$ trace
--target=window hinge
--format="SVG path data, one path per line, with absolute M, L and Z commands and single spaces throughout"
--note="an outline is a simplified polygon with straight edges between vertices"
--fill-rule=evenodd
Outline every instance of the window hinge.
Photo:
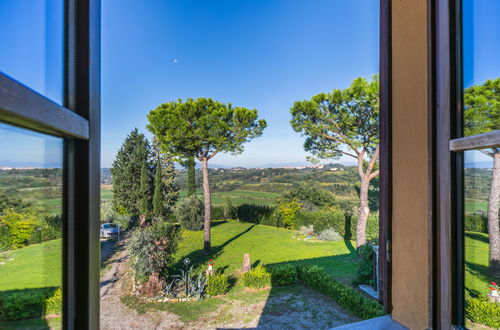
M 387 239 L 386 242 L 386 260 L 387 262 L 391 262 L 392 256 L 392 244 L 391 239 Z

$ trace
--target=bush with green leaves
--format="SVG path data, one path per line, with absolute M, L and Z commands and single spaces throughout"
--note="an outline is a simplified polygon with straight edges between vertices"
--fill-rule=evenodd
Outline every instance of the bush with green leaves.
M 370 244 L 366 244 L 358 247 L 358 252 L 360 259 L 358 262 L 358 266 L 355 277 L 352 282 L 354 285 L 365 284 L 372 286 L 374 285 L 373 260 L 373 248 Z
M 297 200 L 292 200 L 294 201 L 280 203 L 275 210 L 274 215 L 276 219 L 277 223 L 281 224 L 284 227 L 290 229 L 296 229 L 300 228 L 301 222 L 301 218 L 300 216 L 302 204 Z
M 19 213 L 8 208 L 0 217 L 0 227 L 2 227 L 1 231 L 3 235 L 0 238 L 0 249 L 16 249 L 28 244 L 32 236 L 34 229 L 35 229 L 36 219 L 34 215 L 30 213 Z
M 496 303 L 492 303 L 488 301 L 485 297 L 480 297 L 478 298 L 472 298 L 466 299 L 466 318 L 473 322 L 482 324 L 495 329 L 500 329 L 500 305 Z
M 15 320 L 40 317 L 50 314 L 60 314 L 62 311 L 62 293 L 61 288 L 41 288 L 39 289 L 30 289 L 7 292 L 0 293 L 0 320 L 3 321 Z
M 302 264 L 297 266 L 297 270 L 298 278 L 311 288 L 334 299 L 338 304 L 356 316 L 362 319 L 368 319 L 384 315 L 383 307 L 377 302 L 362 295 L 359 291 L 336 280 L 316 265 L 304 265 Z
M 258 266 L 254 268 L 250 271 L 243 274 L 242 279 L 243 283 L 245 287 L 254 288 L 262 288 L 266 287 L 271 286 L 272 282 L 271 281 L 271 275 L 262 265 L 258 265 Z
M 277 198 L 278 204 L 285 203 L 289 203 L 293 201 L 298 201 L 301 205 L 304 210 L 314 210 L 331 207 L 335 205 L 335 195 L 332 193 L 326 190 L 310 184 L 302 185 L 285 193 Z
M 176 205 L 174 211 L 175 219 L 181 224 L 183 228 L 194 231 L 203 229 L 204 215 L 204 206 L 202 202 L 197 196 L 193 195 L 180 200 Z
M 488 233 L 488 230 L 487 225 L 488 219 L 486 214 L 481 212 L 476 212 L 472 213 L 469 213 L 465 215 L 464 220 L 464 227 L 465 231 L 468 231 L 484 233 Z
M 272 286 L 284 286 L 294 284 L 297 280 L 297 271 L 295 266 L 290 264 L 284 264 L 280 265 L 269 267 L 268 271 L 270 272 L 271 276 L 271 280 Z
M 224 294 L 228 292 L 230 287 L 229 278 L 227 275 L 221 274 L 216 274 L 209 276 L 207 280 L 207 287 L 206 291 L 209 296 L 213 296 L 220 295 Z
M 132 260 L 132 266 L 135 272 L 135 277 L 137 281 L 142 282 L 146 281 L 151 274 L 158 273 L 163 279 L 167 279 L 169 274 L 169 268 L 173 263 L 174 259 L 174 255 L 177 250 L 180 237 L 180 226 L 161 221 L 156 221 L 150 227 L 138 228 L 132 234 L 129 244 L 129 250 Z

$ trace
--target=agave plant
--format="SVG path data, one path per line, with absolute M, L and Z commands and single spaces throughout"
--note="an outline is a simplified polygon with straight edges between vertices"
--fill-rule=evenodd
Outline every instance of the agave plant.
M 190 298 L 201 299 L 204 297 L 206 288 L 207 281 L 201 272 L 196 278 L 191 276 L 193 265 L 186 271 L 181 269 L 180 274 L 172 276 L 173 278 L 177 278 L 177 282 L 180 286 L 184 286 L 185 294 L 186 298 Z

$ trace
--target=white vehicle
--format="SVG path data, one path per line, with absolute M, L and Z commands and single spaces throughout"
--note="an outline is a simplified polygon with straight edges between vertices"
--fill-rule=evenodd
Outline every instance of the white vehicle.
M 120 231 L 119 226 L 116 224 L 109 223 L 105 223 L 100 225 L 100 237 L 103 238 L 116 238 L 118 235 Z

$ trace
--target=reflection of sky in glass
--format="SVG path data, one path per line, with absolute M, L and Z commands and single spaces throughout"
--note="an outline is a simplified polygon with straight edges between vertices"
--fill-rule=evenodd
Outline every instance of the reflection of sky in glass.
M 464 87 L 482 83 L 488 79 L 500 77 L 500 1 L 496 0 L 463 0 L 463 59 L 464 81 Z
M 11 126 L 6 124 L 0 123 L 0 167 L 41 167 L 58 168 L 62 167 L 63 144 L 62 139 L 39 133 Z
M 64 19 L 63 0 L 0 0 L 0 21 L 2 25 L 0 32 L 0 71 L 6 74 L 58 103 L 62 103 L 63 87 L 63 33 Z

